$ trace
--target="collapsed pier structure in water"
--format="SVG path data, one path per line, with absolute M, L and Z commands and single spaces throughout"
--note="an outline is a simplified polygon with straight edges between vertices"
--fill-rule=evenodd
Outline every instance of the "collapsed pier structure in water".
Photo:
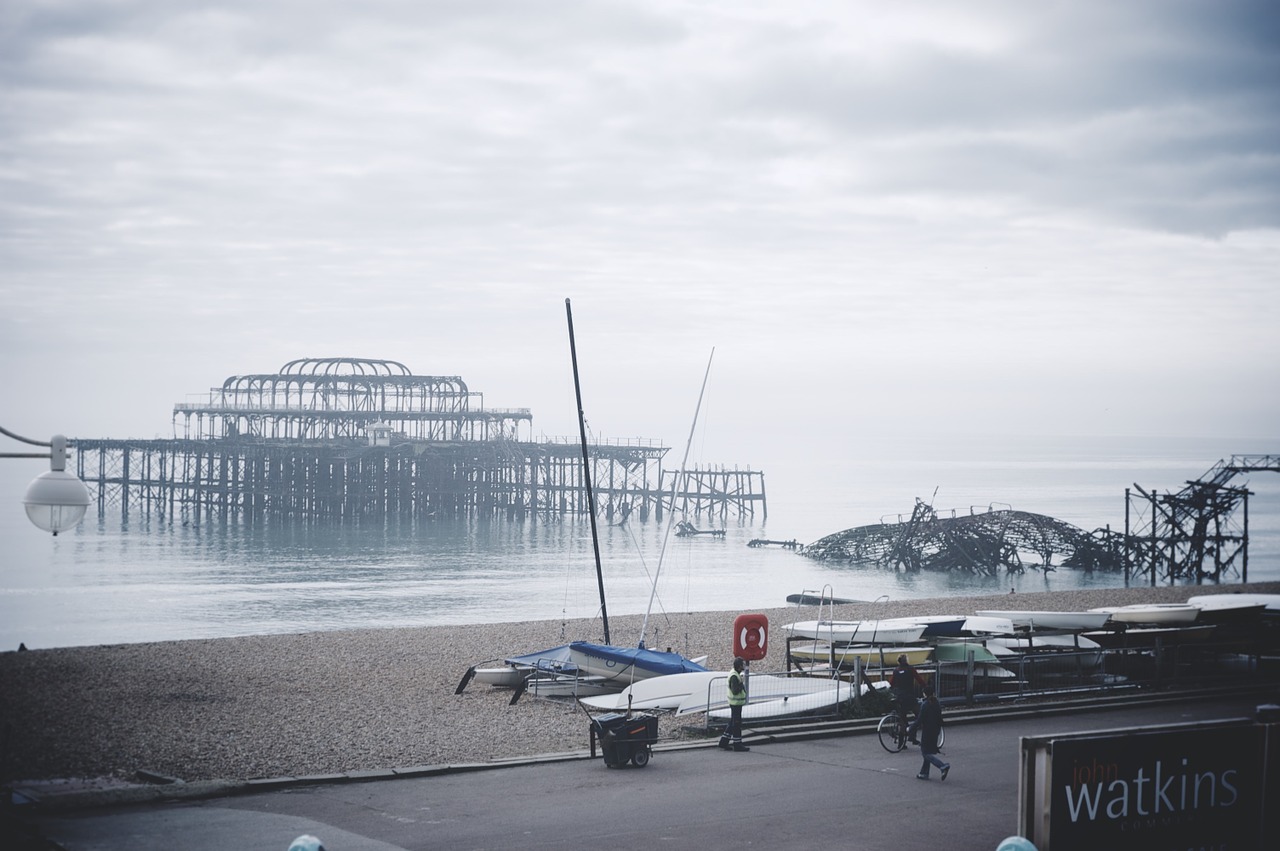
M 1178 492 L 1164 495 L 1138 487 L 1126 491 L 1124 532 L 1103 528 L 1089 532 L 1048 516 L 992 506 L 940 513 L 919 498 L 909 518 L 852 528 L 827 536 L 800 549 L 801 554 L 822 561 L 872 564 L 896 570 L 952 570 L 986 575 L 1030 569 L 1051 570 L 1059 566 L 1125 573 L 1126 577 L 1143 577 L 1152 582 L 1248 580 L 1248 488 L 1230 486 L 1236 475 L 1261 471 L 1280 472 L 1280 456 L 1237 455 L 1217 463 L 1207 473 Z
M 1056 518 L 1002 507 L 970 508 L 967 514 L 956 510 L 941 513 L 919 498 L 909 518 L 852 528 L 823 538 L 802 548 L 800 553 L 816 560 L 874 564 L 898 570 L 953 570 L 991 576 L 1003 571 L 1020 571 L 1028 567 L 1048 570 L 1058 564 L 1068 564 L 1089 549 L 1089 534 Z
M 75 439 L 77 474 L 93 489 L 100 519 L 118 510 L 120 516 L 196 523 L 214 519 L 292 518 L 305 520 L 418 519 L 435 516 L 505 516 L 552 517 L 588 513 L 581 442 L 570 438 L 534 440 L 530 409 L 486 409 L 482 394 L 470 389 L 460 376 L 419 376 L 397 361 L 348 358 L 291 360 L 276 373 L 232 376 L 210 391 L 207 401 L 174 405 L 174 438 L 151 440 Z M 662 467 L 669 449 L 653 439 L 601 440 L 589 446 L 592 486 L 600 512 L 607 517 L 660 517 L 672 509 L 690 516 L 749 518 L 768 515 L 762 471 L 717 467 L 682 471 Z

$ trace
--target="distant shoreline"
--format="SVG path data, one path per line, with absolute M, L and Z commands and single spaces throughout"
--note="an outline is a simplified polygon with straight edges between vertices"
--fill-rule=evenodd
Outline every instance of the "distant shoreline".
M 470 762 L 579 750 L 587 746 L 587 719 L 574 703 L 526 698 L 509 707 L 510 692 L 472 683 L 460 696 L 454 691 L 469 666 L 562 644 L 571 639 L 602 641 L 600 621 L 580 619 L 248 636 L 0 653 L 0 726 L 11 730 L 7 781 L 47 781 L 57 778 L 111 778 L 94 782 L 131 782 L 141 770 L 190 781 L 296 776 Z M 836 617 L 854 619 L 929 614 L 970 614 L 981 609 L 1075 610 L 1143 602 L 1181 602 L 1194 595 L 1238 592 L 1280 594 L 1280 582 L 1243 585 L 1107 588 L 864 603 L 836 607 Z M 650 617 L 648 646 L 708 656 L 708 667 L 726 670 L 731 660 L 732 623 L 739 610 Z M 777 649 L 784 624 L 818 617 L 816 606 L 791 606 L 757 611 L 768 616 Z M 617 645 L 636 644 L 643 615 L 610 617 L 611 640 Z M 754 667 L 779 671 L 784 665 L 777 650 Z M 675 721 L 663 721 L 662 736 L 681 735 Z

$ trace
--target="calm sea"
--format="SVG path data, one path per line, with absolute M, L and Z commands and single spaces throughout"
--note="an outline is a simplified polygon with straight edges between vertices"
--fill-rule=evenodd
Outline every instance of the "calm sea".
M 321 630 L 594 617 L 600 606 L 588 521 L 443 521 L 391 527 L 127 525 L 91 518 L 76 531 L 52 538 L 30 527 L 20 506 L 22 492 L 45 462 L 8 460 L 0 464 L 0 650 L 105 644 Z M 785 459 L 754 465 L 764 469 L 770 511 L 749 521 L 696 521 L 703 528 L 726 528 L 726 537 L 668 538 L 665 523 L 601 524 L 601 554 L 609 615 L 642 614 L 652 606 L 651 628 L 665 623 L 664 614 L 705 610 L 744 611 L 784 606 L 786 594 L 829 587 L 838 597 L 895 599 L 1123 585 L 1123 576 L 1088 576 L 1069 570 L 987 578 L 946 574 L 901 575 L 879 569 L 824 566 L 782 548 L 748 548 L 751 538 L 809 542 L 843 529 L 909 514 L 917 496 L 944 510 L 997 505 L 1050 515 L 1089 530 L 1106 526 L 1123 530 L 1127 486 L 1175 492 L 1231 454 L 1280 454 L 1280 440 L 1184 439 L 1076 439 L 865 444 L 846 458 Z M 1254 473 L 1249 482 L 1250 581 L 1280 581 L 1280 474 Z M 616 643 L 639 638 L 613 635 Z

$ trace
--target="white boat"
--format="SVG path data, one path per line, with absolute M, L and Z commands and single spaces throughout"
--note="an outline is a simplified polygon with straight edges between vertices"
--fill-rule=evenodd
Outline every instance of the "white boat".
M 746 679 L 750 700 L 762 701 L 813 693 L 833 689 L 836 681 L 832 679 L 806 676 L 782 677 L 767 675 L 751 675 Z M 691 693 L 675 710 L 676 715 L 710 711 L 728 706 L 727 675 L 721 674 L 719 678 L 710 681 L 705 689 Z
M 715 679 L 726 677 L 726 673 L 719 671 L 696 672 L 672 674 L 639 680 L 617 693 L 586 698 L 581 701 L 588 709 L 607 711 L 646 710 L 674 710 L 693 693 L 706 694 L 710 683 Z
M 1006 635 L 1013 634 L 1015 630 L 1013 621 L 1006 617 L 986 617 L 974 615 L 966 618 L 961 632 L 973 635 L 1002 634 Z
M 562 645 L 557 647 L 505 659 L 498 665 L 477 666 L 470 669 L 458 691 L 460 693 L 468 681 L 473 679 L 477 682 L 497 687 L 515 688 L 519 686 L 535 673 L 539 671 L 555 675 L 571 675 L 577 673 L 570 658 L 568 645 Z
M 790 646 L 789 651 L 792 659 L 810 663 L 833 664 L 838 667 L 851 667 L 856 659 L 862 667 L 894 667 L 900 655 L 905 655 L 910 665 L 920 665 L 928 662 L 933 650 L 932 646 L 859 645 L 833 645 L 823 642 L 805 643 Z
M 750 702 L 742 710 L 742 721 L 757 721 L 777 719 L 834 709 L 839 704 L 853 698 L 853 685 L 847 682 L 831 681 L 837 683 L 821 691 L 805 694 L 795 695 Z M 709 718 L 720 720 L 728 720 L 731 712 L 727 707 L 708 711 Z M 864 683 L 861 694 L 865 695 L 871 689 Z
M 1135 604 L 1117 607 L 1105 607 L 1090 609 L 1091 612 L 1106 614 L 1110 620 L 1117 623 L 1173 626 L 1174 625 L 1189 625 L 1195 622 L 1201 612 L 1198 607 L 1184 603 L 1154 603 L 1150 604 Z
M 1017 627 L 1033 629 L 1061 629 L 1074 630 L 1101 629 L 1109 617 L 1108 613 L 1091 610 L 1086 612 L 1052 611 L 987 610 L 975 612 L 978 617 L 990 617 L 1008 619 Z
M 1024 661 L 1041 669 L 1053 669 L 1060 667 L 1067 671 L 1082 668 L 1093 669 L 1101 665 L 1104 653 L 1099 643 L 1078 633 L 1060 634 L 1031 634 L 1013 637 L 992 637 L 987 640 L 987 646 L 991 653 L 1001 660 L 1002 666 L 1017 671 Z
M 893 619 L 887 620 L 839 621 L 805 621 L 788 624 L 784 628 L 786 635 L 797 638 L 806 638 L 834 643 L 904 644 L 919 641 L 925 630 L 925 626 L 909 619 Z
M 1202 607 L 1219 607 L 1228 605 L 1225 601 L 1229 600 L 1236 603 L 1250 606 L 1255 605 L 1263 605 L 1267 616 L 1280 616 L 1280 594 L 1239 593 L 1229 592 L 1227 593 L 1195 596 L 1188 598 L 1187 603 Z
M 1196 623 L 1213 623 L 1223 625 L 1242 625 L 1259 623 L 1270 612 L 1272 616 L 1280 616 L 1280 595 L 1229 594 L 1222 594 L 1195 596 L 1188 599 L 1187 603 L 1198 607 L 1201 611 Z M 1266 598 L 1272 598 L 1274 602 L 1269 604 Z

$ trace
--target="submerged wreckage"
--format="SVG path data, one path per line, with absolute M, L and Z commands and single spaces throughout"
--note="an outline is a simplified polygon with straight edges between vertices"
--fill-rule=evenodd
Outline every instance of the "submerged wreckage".
M 897 570 L 958 570 L 984 575 L 996 575 L 1000 571 L 1020 572 L 1027 568 L 1051 570 L 1058 566 L 1110 570 L 1123 568 L 1123 554 L 1117 550 L 1115 539 L 1103 529 L 1090 533 L 1053 517 L 992 506 L 985 509 L 971 508 L 967 515 L 953 510 L 943 517 L 929 504 L 918 498 L 909 520 L 856 527 L 830 535 L 800 549 L 801 554 L 820 561 L 868 563 Z

